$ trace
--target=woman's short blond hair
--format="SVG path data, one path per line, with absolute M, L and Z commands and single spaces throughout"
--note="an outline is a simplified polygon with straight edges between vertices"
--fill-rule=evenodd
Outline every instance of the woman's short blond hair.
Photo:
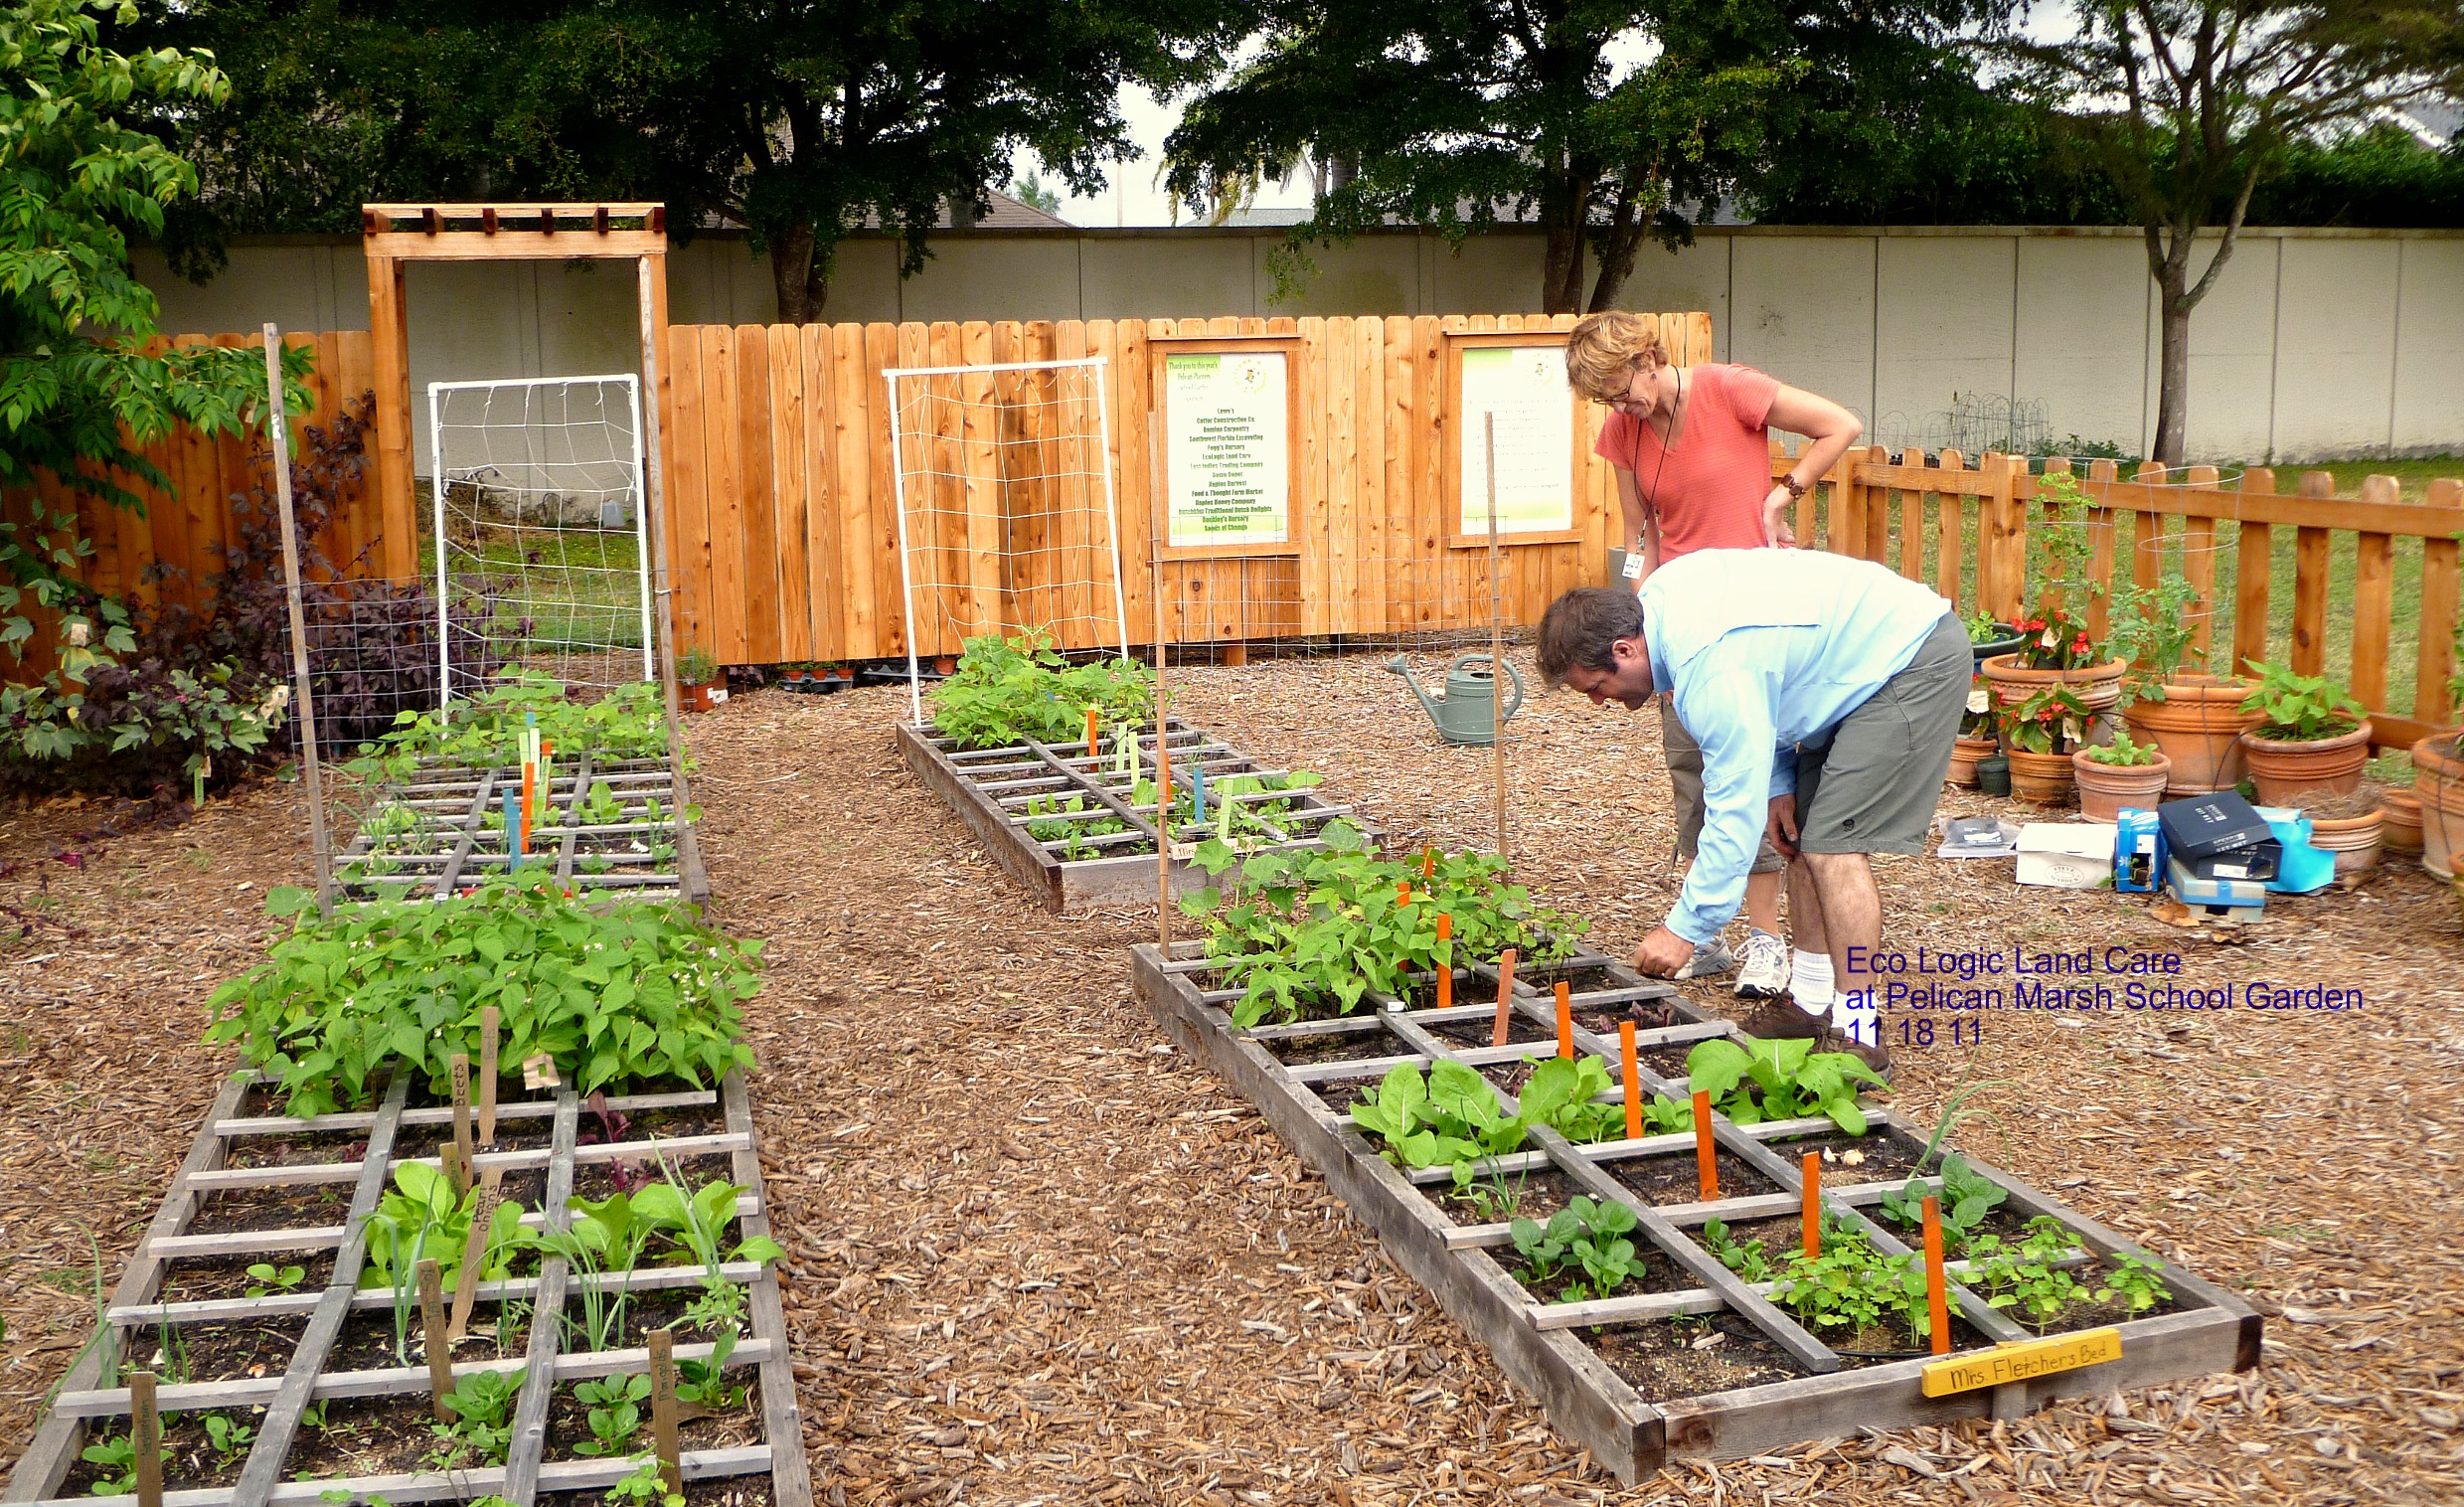
M 1655 365 L 1665 360 L 1657 320 L 1633 313 L 1613 310 L 1583 316 L 1572 328 L 1566 348 L 1566 371 L 1570 388 L 1582 396 L 1605 404 L 1626 396 L 1637 361 L 1646 361 Z

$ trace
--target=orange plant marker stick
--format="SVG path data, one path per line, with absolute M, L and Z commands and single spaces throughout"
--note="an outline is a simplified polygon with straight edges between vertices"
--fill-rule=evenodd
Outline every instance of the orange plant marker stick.
M 1569 984 L 1562 979 L 1556 983 L 1555 989 L 1559 1052 L 1561 1058 L 1570 1059 L 1575 1056 L 1569 998 Z
M 1698 1088 L 1693 1094 L 1693 1104 L 1700 1197 L 1705 1202 L 1718 1200 L 1720 1196 L 1710 1092 Z
M 1805 1152 L 1802 1161 L 1802 1239 L 1804 1256 L 1809 1259 L 1819 1258 L 1821 1249 L 1820 1187 L 1821 1157 L 1819 1152 Z
M 1628 1139 L 1641 1138 L 1643 1125 L 1637 1058 L 1636 1025 L 1632 1019 L 1620 1021 L 1619 1029 L 1621 1049 L 1626 1132 Z
M 1412 901 L 1413 893 L 1407 880 L 1398 883 L 1398 905 L 1408 906 Z
M 1505 1046 L 1509 1040 L 1513 983 L 1516 960 L 1516 949 L 1509 947 L 1501 953 L 1498 972 L 1499 984 L 1492 1045 Z
M 1090 706 L 1086 709 L 1085 718 L 1087 755 L 1090 760 L 1099 758 L 1099 743 L 1098 734 L 1099 722 L 1098 709 Z
M 1450 1008 L 1453 1001 L 1452 970 L 1450 960 L 1439 965 L 1436 971 L 1436 1007 L 1440 1009 Z M 1436 919 L 1436 935 L 1440 942 L 1450 941 L 1452 936 L 1452 920 L 1450 915 L 1440 913 Z
M 1931 1353 L 1935 1355 L 1947 1354 L 1949 1347 L 1946 1283 L 1938 1200 L 1930 1195 L 1923 1202 L 1925 1267 L 1928 1290 L 1929 1336 Z
M 1424 845 L 1423 874 L 1424 881 L 1433 881 L 1434 860 L 1435 856 L 1433 845 Z

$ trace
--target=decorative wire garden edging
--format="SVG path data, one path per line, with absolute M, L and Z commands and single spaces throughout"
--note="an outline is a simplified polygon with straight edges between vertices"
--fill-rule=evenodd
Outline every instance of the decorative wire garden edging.
M 550 1406 L 563 1382 L 649 1369 L 645 1348 L 563 1353 L 562 1311 L 569 1291 L 590 1281 L 604 1291 L 652 1292 L 700 1285 L 707 1272 L 700 1266 L 656 1267 L 575 1279 L 562 1256 L 544 1256 L 538 1276 L 477 1282 L 473 1304 L 529 1301 L 533 1308 L 522 1355 L 452 1364 L 456 1378 L 477 1371 L 524 1372 L 504 1465 L 301 1480 L 289 1468 L 310 1409 L 336 1400 L 389 1399 L 421 1418 L 430 1410 L 428 1366 L 328 1369 L 348 1318 L 393 1307 L 390 1287 L 359 1288 L 370 1222 L 396 1164 L 439 1159 L 394 1157 L 403 1131 L 433 1131 L 441 1148 L 452 1143 L 453 1107 L 406 1107 L 409 1079 L 400 1079 L 374 1110 L 303 1118 L 241 1113 L 257 1081 L 244 1072 L 225 1083 L 164 1202 L 113 1290 L 102 1319 L 118 1341 L 152 1329 L 165 1338 L 217 1323 L 301 1319 L 304 1327 L 281 1370 L 261 1364 L 248 1376 L 164 1384 L 157 1389 L 162 1414 L 264 1409 L 236 1482 L 164 1492 L 165 1507 L 248 1507 L 319 1502 L 334 1493 L 408 1503 L 498 1495 L 525 1507 L 550 1493 L 604 1490 L 633 1469 L 625 1456 L 546 1460 Z M 732 1072 L 716 1090 L 639 1094 L 606 1100 L 616 1114 L 718 1107 L 725 1129 L 715 1134 L 577 1144 L 583 1105 L 569 1087 L 548 1097 L 500 1103 L 499 1130 L 547 1130 L 546 1143 L 475 1154 L 473 1174 L 544 1174 L 543 1211 L 524 1215 L 525 1226 L 563 1230 L 577 1168 L 603 1163 L 728 1156 L 742 1239 L 768 1235 L 767 1210 L 742 1075 Z M 681 1451 L 685 1482 L 759 1475 L 769 1482 L 771 1507 L 812 1507 L 781 1296 L 768 1263 L 728 1262 L 720 1274 L 747 1288 L 749 1333 L 737 1344 L 726 1367 L 756 1366 L 760 1443 Z M 132 1507 L 135 1496 L 60 1496 L 94 1420 L 128 1420 L 130 1389 L 104 1386 L 102 1349 L 91 1344 L 73 1366 L 0 1501 L 51 1507 Z M 329 1281 L 256 1297 L 162 1298 L 171 1263 L 187 1258 L 332 1253 Z M 352 1191 L 342 1223 L 191 1234 L 210 1196 L 344 1184 Z M 365 1134 L 359 1159 L 229 1167 L 233 1147 L 274 1137 Z M 677 1361 L 709 1361 L 713 1345 L 677 1344 Z
M 1648 1174 L 1655 1156 L 1693 1167 L 1692 1133 L 1575 1145 L 1545 1124 L 1532 1129 L 1529 1150 L 1493 1160 L 1497 1175 L 1556 1177 L 1572 1191 L 1634 1211 L 1636 1245 L 1675 1269 L 1678 1286 L 1580 1303 L 1541 1302 L 1490 1252 L 1511 1242 L 1506 1225 L 1459 1223 L 1428 1191 L 1452 1178 L 1443 1165 L 1409 1173 L 1387 1161 L 1339 1107 L 1399 1063 L 1497 1067 L 1556 1050 L 1554 979 L 1571 974 L 1575 1051 L 1603 1058 L 1613 1083 L 1622 1079 L 1620 1046 L 1595 1028 L 1640 1000 L 1657 1000 L 1679 1023 L 1636 1033 L 1643 1090 L 1686 1098 L 1685 1079 L 1657 1071 L 1696 1041 L 1736 1032 L 1658 985 L 1596 954 L 1523 970 L 1514 978 L 1510 1045 L 1487 1046 L 1495 1002 L 1416 1011 L 1372 994 L 1373 1012 L 1239 1032 L 1228 1010 L 1240 991 L 1203 988 L 1211 963 L 1197 942 L 1133 949 L 1137 992 L 1170 1036 L 1244 1095 L 1456 1321 L 1485 1345 L 1509 1377 L 1540 1400 L 1555 1425 L 1630 1486 L 1674 1456 L 1740 1457 L 1804 1439 L 1976 1417 L 2013 1418 L 2067 1397 L 2257 1365 L 2262 1319 L 2248 1305 L 1998 1170 L 1971 1160 L 1970 1169 L 2004 1189 L 2013 1216 L 2056 1218 L 2074 1240 L 2072 1265 L 2123 1254 L 2155 1265 L 2174 1296 L 2169 1311 L 2119 1323 L 2119 1360 L 1936 1398 L 1920 1391 L 1928 1357 L 1854 1367 L 1768 1300 L 1769 1284 L 1748 1284 L 1688 1234 L 1710 1221 L 1784 1217 L 1802 1205 L 1801 1171 L 1766 1142 L 1829 1135 L 1831 1120 L 1806 1119 L 1742 1126 L 1713 1117 L 1722 1175 L 1774 1188 L 1706 1202 L 1657 1203 L 1618 1174 Z M 1682 1314 L 1734 1315 L 1787 1357 L 1801 1376 L 1648 1401 L 1614 1361 L 1646 1327 Z M 1888 1257 L 1909 1250 L 1864 1212 L 1909 1181 L 1905 1174 L 1822 1189 L 1822 1200 Z M 1949 1295 L 1973 1342 L 2034 1338 L 1955 1281 Z M 1869 1111 L 1870 1132 L 1857 1143 L 1909 1162 L 1925 1142 L 1887 1111 Z M 1458 998 L 1497 984 L 1495 968 L 1458 969 Z M 1335 1044 L 1334 1059 L 1288 1064 L 1280 1053 L 1307 1059 Z
M 522 866 L 552 865 L 560 887 L 616 893 L 628 899 L 708 899 L 709 888 L 692 824 L 680 808 L 669 764 L 661 759 L 595 761 L 587 754 L 560 769 L 552 767 Z M 506 795 L 520 799 L 523 775 L 513 766 L 478 769 L 449 765 L 423 765 L 401 783 L 384 791 L 334 866 L 338 900 L 367 900 L 392 895 L 435 899 L 511 869 L 503 817 Z M 593 793 L 604 783 L 614 810 L 593 811 Z
M 998 749 L 957 752 L 931 728 L 901 723 L 897 733 L 902 755 L 920 779 L 956 811 L 996 858 L 1046 909 L 1058 912 L 1084 905 L 1152 901 L 1157 893 L 1155 803 L 1131 804 L 1136 783 L 1156 779 L 1155 736 L 1139 738 L 1133 772 L 1120 772 L 1111 741 L 1091 759 L 1082 747 L 1028 742 Z M 1212 882 L 1179 851 L 1215 833 L 1220 782 L 1235 776 L 1285 773 L 1239 753 L 1212 735 L 1174 719 L 1166 727 L 1171 785 L 1176 804 L 1186 789 L 1189 769 L 1201 768 L 1208 784 L 1208 821 L 1175 824 L 1171 874 L 1175 893 L 1196 891 Z M 1235 848 L 1260 851 L 1319 847 L 1318 831 L 1340 816 L 1375 837 L 1348 806 L 1331 804 L 1314 788 L 1269 789 L 1228 797 L 1244 808 Z M 1028 827 L 1030 821 L 1066 826 L 1117 825 L 1121 830 L 1041 840 Z M 1285 804 L 1279 815 L 1257 809 Z

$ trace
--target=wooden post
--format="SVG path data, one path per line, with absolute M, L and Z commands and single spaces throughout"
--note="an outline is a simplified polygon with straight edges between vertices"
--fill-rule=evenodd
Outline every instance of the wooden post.
M 445 1399 L 455 1391 L 441 1290 L 440 1267 L 433 1258 L 419 1260 L 415 1268 L 433 1415 L 440 1423 L 450 1423 L 454 1416 L 445 1406 Z
M 449 1059 L 452 1093 L 454 1148 L 466 1177 L 475 1169 L 475 1162 L 470 1085 L 470 1062 L 467 1054 L 456 1052 Z
M 131 1436 L 137 1500 L 141 1507 L 162 1507 L 164 1487 L 162 1470 L 161 1422 L 157 1398 L 157 1379 L 150 1371 L 136 1371 L 128 1376 L 131 1406 Z
M 1167 648 L 1163 557 L 1167 542 L 1167 516 L 1163 493 L 1168 478 L 1161 455 L 1160 415 L 1148 414 L 1148 453 L 1151 475 L 1150 494 L 1151 589 L 1155 634 L 1155 730 L 1157 764 L 1158 904 L 1159 945 L 1168 957 L 1171 945 L 1171 903 L 1169 818 L 1169 773 L 1166 705 Z
M 2330 590 L 2330 531 L 2323 527 L 2296 527 L 2294 601 L 2291 642 L 2287 658 L 2294 675 L 2315 676 L 2324 674 Z M 2304 498 L 2325 499 L 2334 497 L 2335 483 L 2331 472 L 2315 470 L 2302 473 L 2298 494 Z
M 1701 1201 L 1712 1202 L 1720 1198 L 1715 1139 L 1712 1122 L 1713 1114 L 1709 1090 L 1695 1089 L 1692 1095 L 1699 1191 Z
M 317 739 L 290 472 L 286 398 L 281 374 L 279 329 L 270 321 L 263 326 L 269 399 L 267 424 L 283 552 L 286 600 L 292 651 L 294 714 L 298 719 L 320 915 L 330 917 L 333 905 L 332 853 L 321 788 L 320 751 Z
M 1517 955 L 1516 949 L 1509 947 L 1502 951 L 1499 961 L 1499 978 L 1496 1011 L 1492 1040 L 1494 1046 L 1507 1045 L 1510 1034 L 1511 1006 L 1514 974 Z
M 1803 1153 L 1801 1164 L 1802 1204 L 1802 1249 L 1807 1259 L 1818 1258 L 1821 1247 L 1821 1203 L 1820 1199 L 1821 1155 L 1817 1150 Z
M 1628 1139 L 1640 1139 L 1643 1128 L 1635 1022 L 1629 1018 L 1619 1024 L 1626 1133 Z
M 482 1009 L 481 1069 L 479 1086 L 478 1132 L 480 1145 L 495 1146 L 498 1103 L 501 1024 L 499 1007 L 490 1004 Z
M 1928 1295 L 1930 1350 L 1935 1355 L 1945 1354 L 1950 1349 L 1942 1236 L 1937 1198 L 1929 1195 L 1922 1202 L 1925 1267 Z
M 669 1494 L 682 1494 L 682 1484 L 678 1430 L 678 1411 L 672 1334 L 664 1327 L 650 1330 L 647 1336 L 650 1374 L 654 1446 L 662 1480 Z
M 406 289 L 403 263 L 395 257 L 370 255 L 367 264 L 370 305 L 371 352 L 374 369 L 375 486 L 380 510 L 381 567 L 387 580 L 399 583 L 414 580 L 418 573 L 418 533 L 413 508 Z
M 1491 644 L 1492 736 L 1497 853 L 1502 862 L 1508 861 L 1508 799 L 1505 745 L 1506 706 L 1503 691 L 1506 675 L 1502 636 L 1502 558 L 1497 513 L 1494 432 L 1494 412 L 1484 413 L 1486 459 L 1489 570 L 1491 592 Z
M 1570 1009 L 1569 986 L 1567 982 L 1561 979 L 1555 985 L 1556 1020 L 1558 1035 L 1558 1056 L 1571 1060 L 1575 1055 Z
M 1447 957 L 1439 961 L 1436 971 L 1436 1007 L 1440 1009 L 1451 1008 L 1453 989 L 1451 954 L 1450 950 Z M 1452 935 L 1452 920 L 1450 915 L 1441 913 L 1436 917 L 1436 934 L 1439 942 L 1450 942 Z
M 475 1201 L 457 1280 L 446 1337 L 448 1347 L 465 1335 L 487 1254 L 487 1241 L 493 1217 L 503 1198 L 493 1187 L 483 1188 Z
M 664 424 L 673 397 L 665 365 L 668 316 L 664 253 L 643 255 L 637 262 L 637 298 L 640 348 L 645 399 L 643 406 L 645 518 L 643 530 L 651 546 L 657 670 L 662 690 L 668 769 L 676 805 L 680 811 L 690 800 L 683 755 L 681 692 L 676 672 L 677 650 L 673 588 L 664 484 Z

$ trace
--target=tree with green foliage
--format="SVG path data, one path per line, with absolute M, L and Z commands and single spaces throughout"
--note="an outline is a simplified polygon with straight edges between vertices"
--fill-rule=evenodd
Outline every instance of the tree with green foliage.
M 821 317 L 838 245 L 870 222 L 903 239 L 903 275 L 919 270 L 945 207 L 962 224 L 984 211 L 986 190 L 1009 182 L 1012 153 L 1028 149 L 1072 192 L 1099 192 L 1105 163 L 1134 155 L 1117 99 L 1125 82 L 1169 91 L 1213 70 L 1230 8 L 1225 0 L 730 0 L 684 7 L 651 0 L 543 0 L 514 8 L 447 0 L 338 7 L 334 0 L 310 0 L 308 26 L 292 28 L 287 0 L 199 0 L 173 33 L 192 44 L 246 46 L 260 63 L 261 89 L 222 117 L 200 123 L 239 173 L 236 194 L 282 195 L 272 181 L 289 161 L 324 163 L 335 186 L 407 199 L 438 195 L 648 199 L 667 203 L 678 235 L 711 224 L 742 228 L 770 263 L 780 319 L 801 324 Z
M 2089 149 L 2141 225 L 2150 274 L 2160 291 L 2161 383 L 2153 458 L 2174 465 L 2186 457 L 2190 317 L 2228 264 L 2260 182 L 2283 167 L 2305 141 L 2382 116 L 2394 105 L 2464 84 L 2464 15 L 2451 0 L 2076 0 L 2077 32 L 2060 42 L 2007 39 L 1993 50 L 2016 67 L 2015 83 Z M 2193 275 L 2197 242 L 2215 236 L 2204 265 Z
M 1613 306 L 1646 242 L 1677 248 L 1724 197 L 1796 152 L 1854 152 L 1890 136 L 1889 101 L 1907 96 L 1940 61 L 1939 43 L 1977 8 L 1966 0 L 1891 0 L 1854 13 L 1803 0 L 1447 0 L 1409 7 L 1368 0 L 1265 0 L 1255 56 L 1192 105 L 1166 144 L 1168 184 L 1179 199 L 1203 206 L 1310 160 L 1329 167 L 1310 220 L 1293 230 L 1293 246 L 1396 223 L 1436 226 L 1455 238 L 1502 223 L 1535 223 L 1547 237 L 1541 301 L 1552 313 Z
M 133 24 L 136 6 L 111 0 L 8 0 L 0 5 L 0 486 L 14 494 L 11 514 L 0 522 L 0 642 L 22 659 L 35 635 L 32 607 L 67 609 L 92 545 L 82 537 L 72 497 L 88 497 L 136 510 L 143 504 L 113 473 L 167 489 L 169 480 L 136 450 L 183 421 L 208 434 L 242 428 L 266 393 L 262 354 L 214 347 L 146 352 L 159 313 L 154 296 L 131 273 L 126 237 L 158 233 L 165 206 L 197 186 L 192 166 L 141 126 L 147 112 L 213 102 L 229 88 L 210 57 L 163 48 L 118 52 L 105 45 L 102 27 Z M 63 622 L 63 665 L 73 681 L 99 656 L 135 647 L 122 613 L 97 621 L 74 611 Z M 34 489 L 48 480 L 64 500 L 47 504 Z M 306 370 L 303 351 L 287 357 L 295 374 Z

